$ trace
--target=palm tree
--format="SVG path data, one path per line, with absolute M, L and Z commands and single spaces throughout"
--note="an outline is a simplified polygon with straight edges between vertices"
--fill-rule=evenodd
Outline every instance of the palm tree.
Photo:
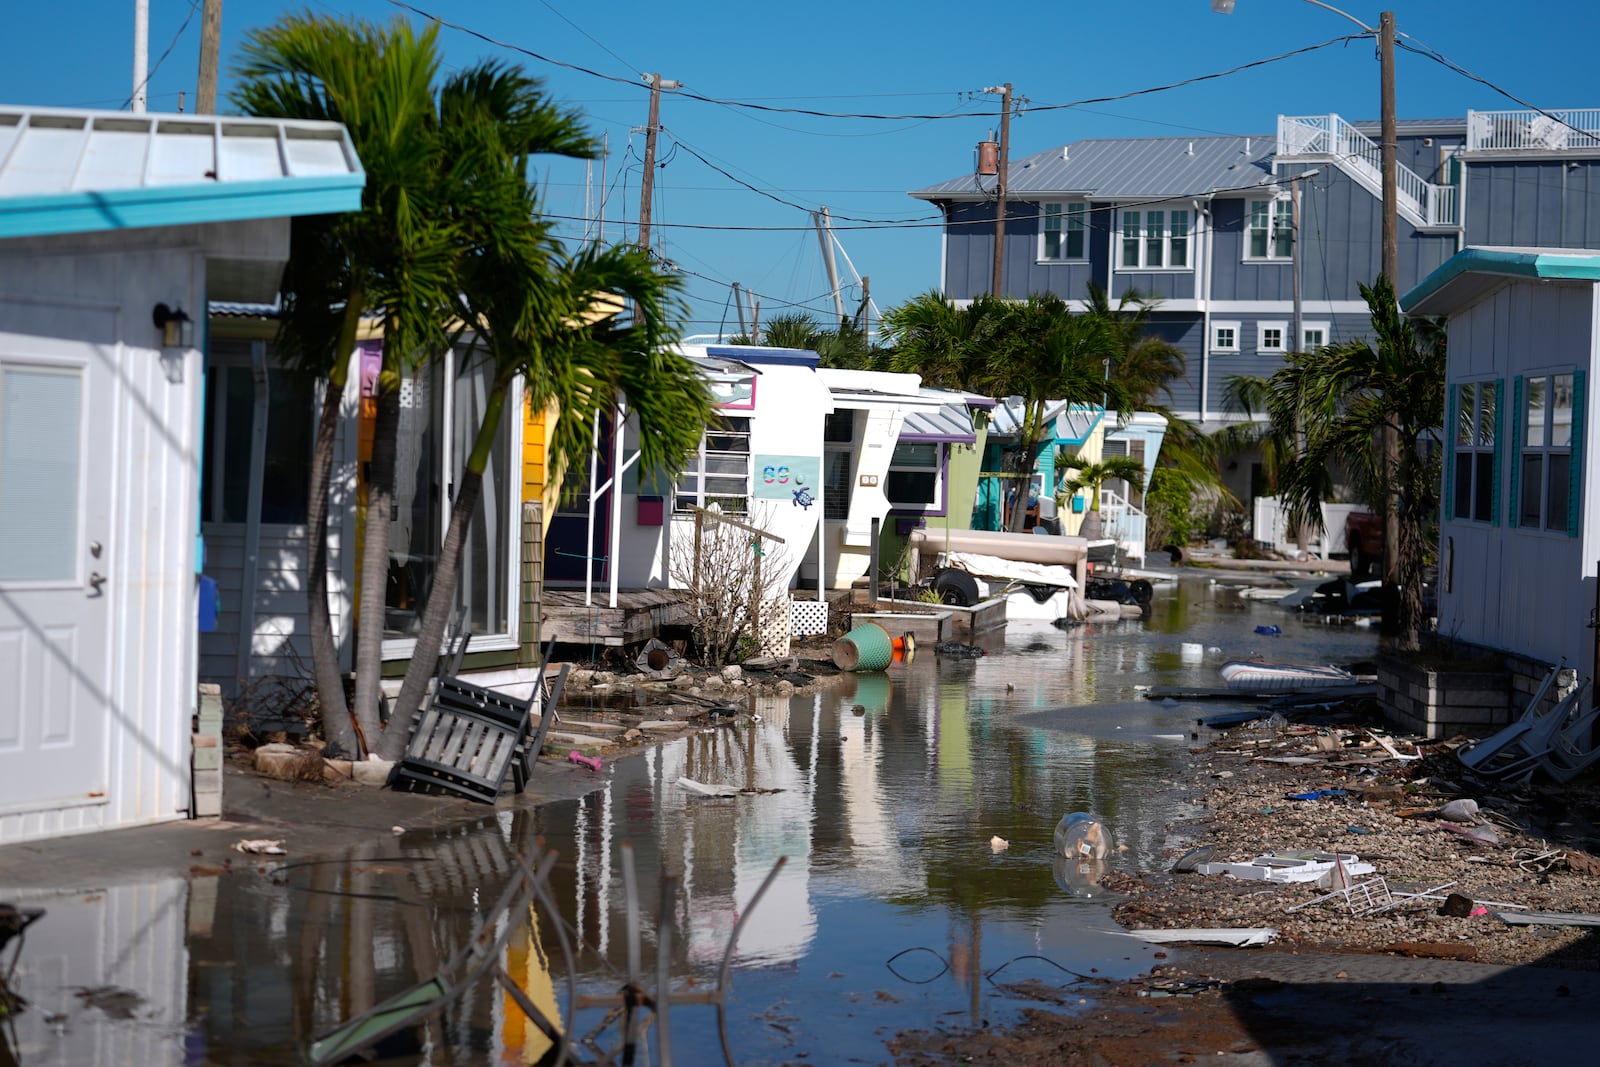
M 1061 482 L 1058 497 L 1063 501 L 1083 489 L 1089 490 L 1089 508 L 1078 534 L 1093 541 L 1102 536 L 1102 523 L 1100 513 L 1100 488 L 1105 481 L 1124 480 L 1137 492 L 1142 491 L 1144 483 L 1144 467 L 1142 461 L 1130 456 L 1107 456 L 1096 462 L 1090 462 L 1076 456 L 1061 454 L 1056 457 L 1055 465 L 1057 470 L 1072 469 L 1077 472 Z
M 338 751 L 366 748 L 379 729 L 376 698 L 387 565 L 388 510 L 392 507 L 393 427 L 397 419 L 398 361 L 404 354 L 438 349 L 442 307 L 450 290 L 450 236 L 428 194 L 436 187 L 438 156 L 432 83 L 439 63 L 435 26 L 416 33 L 401 19 L 382 28 L 370 22 L 305 15 L 286 16 L 275 25 L 248 33 L 235 72 L 234 104 L 247 114 L 344 122 L 367 174 L 361 211 L 338 216 L 298 219 L 292 224 L 290 258 L 284 274 L 280 340 L 287 355 L 326 382 L 309 477 L 307 595 L 314 674 L 329 742 Z M 381 309 L 386 339 L 386 364 L 379 382 L 379 422 L 370 492 L 360 618 L 363 623 L 355 722 L 351 720 L 339 673 L 329 611 L 326 525 L 335 436 L 359 319 L 370 308 Z M 386 426 L 390 444 L 386 458 L 379 450 Z
M 1423 621 L 1422 586 L 1429 543 L 1428 524 L 1437 520 L 1440 464 L 1437 448 L 1429 446 L 1442 427 L 1445 390 L 1445 333 L 1439 320 L 1409 319 L 1400 313 L 1391 281 L 1381 274 L 1373 286 L 1360 286 L 1371 316 L 1377 347 L 1360 339 L 1290 356 L 1288 364 L 1266 381 L 1262 396 L 1274 433 L 1287 442 L 1299 438 L 1302 447 L 1280 460 L 1279 491 L 1289 522 L 1321 528 L 1320 505 L 1328 496 L 1330 470 L 1341 467 L 1351 472 L 1357 497 L 1384 514 L 1387 527 L 1395 532 L 1396 551 L 1385 562 L 1385 630 L 1399 652 L 1416 650 Z M 1379 439 L 1387 427 L 1400 443 L 1396 456 L 1387 457 Z M 1386 506 L 1399 499 L 1404 507 Z
M 452 310 L 490 374 L 485 412 L 460 477 L 413 655 L 396 701 L 397 717 L 383 737 L 379 755 L 395 759 L 406 747 L 406 728 L 422 702 L 454 602 L 462 545 L 481 493 L 483 475 L 500 428 L 510 385 L 521 377 L 533 410 L 557 409 L 550 465 L 555 470 L 580 470 L 588 460 L 593 417 L 624 396 L 639 431 L 641 470 L 675 470 L 696 446 L 713 416 L 712 398 L 694 365 L 668 347 L 683 316 L 678 279 L 657 273 L 645 255 L 632 248 L 586 247 L 571 256 L 552 238 L 549 224 L 539 217 L 536 190 L 527 180 L 528 156 L 557 144 L 579 149 L 577 118 L 551 105 L 534 80 L 513 69 L 482 67 L 450 82 L 442 96 L 442 111 L 457 184 L 450 213 L 471 251 L 461 259 Z M 613 312 L 631 302 L 631 317 L 624 323 Z

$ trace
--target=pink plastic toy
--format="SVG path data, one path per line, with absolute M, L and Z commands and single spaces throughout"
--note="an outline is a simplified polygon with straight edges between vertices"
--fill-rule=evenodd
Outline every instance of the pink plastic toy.
M 599 757 L 587 757 L 577 750 L 571 750 L 568 757 L 569 761 L 589 767 L 592 771 L 597 772 L 601 771 L 603 766 L 602 761 Z

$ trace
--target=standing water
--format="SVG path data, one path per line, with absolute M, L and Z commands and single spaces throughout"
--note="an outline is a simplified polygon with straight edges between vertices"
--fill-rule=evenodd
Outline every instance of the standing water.
M 663 873 L 679 878 L 671 966 L 675 989 L 711 990 L 736 921 L 745 920 L 735 951 L 726 1027 L 738 1064 L 886 1063 L 885 1040 L 901 1029 L 1002 1025 L 1021 1003 L 1006 987 L 1032 981 L 1064 988 L 1079 974 L 1117 979 L 1149 969 L 1154 949 L 1120 933 L 1093 863 L 1057 859 L 1053 832 L 1064 814 L 1092 811 L 1117 845 L 1108 865 L 1133 872 L 1162 870 L 1167 827 L 1187 811 L 1174 786 L 1198 719 L 1230 705 L 1143 700 L 1148 686 L 1216 686 L 1219 662 L 1258 653 L 1271 660 L 1320 663 L 1366 660 L 1376 647 L 1371 631 L 1333 627 L 1242 599 L 1223 587 L 1197 581 L 1158 591 L 1153 618 L 1063 629 L 1015 625 L 981 641 L 987 656 L 944 658 L 927 649 L 885 671 L 848 676 L 818 694 L 755 699 L 755 723 L 713 728 L 610 764 L 601 787 L 579 800 L 486 812 L 482 820 L 280 867 L 270 876 L 189 877 L 48 901 L 52 915 L 34 931 L 16 981 L 33 1003 L 16 1021 L 18 1063 L 294 1063 L 308 1039 L 429 974 L 461 947 L 534 841 L 560 855 L 550 884 L 559 917 L 534 908 L 529 926 L 511 938 L 503 966 L 540 1009 L 579 1036 L 602 1024 L 604 1007 L 571 1012 L 556 922 L 566 926 L 581 994 L 615 995 L 629 959 L 620 846 L 631 842 L 644 914 L 643 973 L 654 976 L 656 891 Z M 550 1044 L 488 980 L 434 1024 L 385 1049 L 396 1063 L 535 1063 Z M 674 1063 L 720 1063 L 716 1013 L 711 1006 L 681 1005 L 671 1009 Z M 44 941 L 51 927 L 67 952 L 97 960 L 103 986 L 131 998 L 107 1008 L 65 984 Z M 716 799 L 684 789 L 679 778 L 760 791 Z M 786 861 L 758 907 L 749 902 L 780 856 Z M 1196 663 L 1182 645 L 1210 650 Z

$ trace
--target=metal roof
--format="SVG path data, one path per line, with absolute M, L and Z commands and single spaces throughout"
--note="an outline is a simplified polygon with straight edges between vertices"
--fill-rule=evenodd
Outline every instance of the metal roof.
M 1008 185 L 1008 197 L 1022 199 L 1041 194 L 1111 197 L 1178 197 L 1252 188 L 1271 178 L 1271 163 L 1276 147 L 1275 135 L 1250 136 L 1102 139 L 1084 140 L 1012 161 Z M 981 189 L 974 175 L 968 174 L 910 193 L 925 200 L 968 199 L 993 194 L 993 178 L 985 178 Z
M 1045 406 L 1045 421 L 1054 425 L 1056 443 L 1083 444 L 1106 413 L 1103 408 L 1078 405 L 1069 405 L 1062 401 L 1050 401 Z M 989 439 L 1018 437 L 1025 406 L 1023 399 L 1014 396 L 1003 399 L 993 411 L 989 428 Z
M 945 403 L 937 409 L 913 411 L 906 414 L 899 439 L 905 441 L 932 441 L 971 444 L 976 442 L 976 435 L 969 409 L 964 402 Z
M 0 106 L 0 238 L 329 213 L 359 208 L 365 173 L 342 124 L 230 117 Z
M 1401 297 L 1401 309 L 1409 314 L 1446 314 L 1502 283 L 1505 278 L 1526 278 L 1544 281 L 1557 280 L 1600 283 L 1600 250 L 1502 247 L 1469 247 L 1459 252 L 1436 269 L 1419 284 Z

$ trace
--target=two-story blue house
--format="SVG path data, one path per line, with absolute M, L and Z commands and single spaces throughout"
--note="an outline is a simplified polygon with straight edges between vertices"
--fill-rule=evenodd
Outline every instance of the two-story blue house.
M 1272 374 L 1289 351 L 1371 334 L 1358 283 L 1370 283 L 1380 270 L 1382 205 L 1377 125 L 1322 116 L 1280 117 L 1276 135 L 1089 139 L 1015 159 L 1009 164 L 1003 269 L 1004 296 L 1016 298 L 1047 291 L 1081 303 L 1092 280 L 1115 299 L 1132 288 L 1162 299 L 1152 328 L 1184 351 L 1188 375 L 1174 385 L 1172 409 L 1208 430 L 1232 419 L 1222 401 L 1227 377 Z M 1466 245 L 1600 248 L 1600 111 L 1467 113 L 1465 118 L 1400 121 L 1398 150 L 1399 292 L 1406 292 Z M 910 194 L 938 205 L 945 217 L 941 289 L 959 302 L 991 290 L 997 218 L 994 175 L 966 174 Z M 1297 259 L 1302 279 L 1302 338 L 1293 338 L 1293 269 Z M 1297 243 L 1291 185 L 1300 185 Z

